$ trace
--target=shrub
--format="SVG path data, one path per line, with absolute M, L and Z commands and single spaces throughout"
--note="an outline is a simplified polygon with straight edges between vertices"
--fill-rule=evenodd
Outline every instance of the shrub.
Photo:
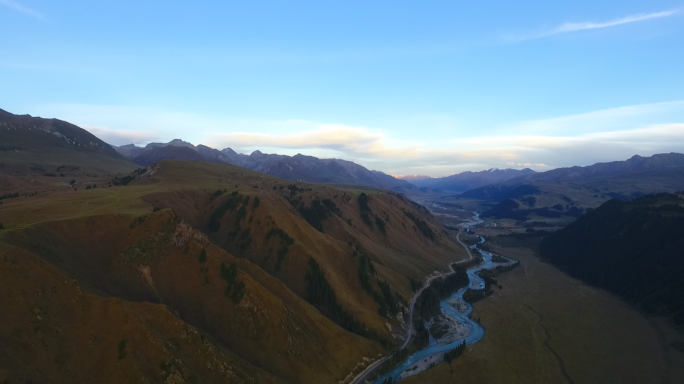
M 237 213 L 237 215 L 235 219 L 235 224 L 238 225 L 240 224 L 241 220 L 245 217 L 246 217 L 247 212 L 244 206 L 244 205 L 240 207 Z
M 208 226 L 208 232 L 216 232 L 220 228 L 220 224 L 221 220 L 227 211 L 233 211 L 237 206 L 241 199 L 238 195 L 237 191 L 233 191 L 230 195 L 226 201 L 222 204 L 211 214 Z
M 383 235 L 386 234 L 386 225 L 385 221 L 380 218 L 381 217 L 376 217 L 376 223 L 379 229 Z
M 142 215 L 138 217 L 130 224 L 130 228 L 133 228 L 141 224 L 145 221 L 146 217 L 146 215 Z
M 361 212 L 371 212 L 371 210 L 368 204 L 368 195 L 365 193 L 361 193 L 357 199 L 358 201 Z
M 119 361 L 120 360 L 126 357 L 127 353 L 126 348 L 126 344 L 125 340 L 121 340 L 117 347 L 118 357 Z
M 135 176 L 129 175 L 119 178 L 120 177 L 116 177 L 110 182 L 114 185 L 119 186 L 125 186 L 135 179 Z
M 341 211 L 340 210 L 332 200 L 326 198 L 322 200 L 323 205 L 331 212 L 339 216 L 341 215 Z
M 17 192 L 15 193 L 7 193 L 0 196 L 0 201 L 6 199 L 14 198 L 18 198 L 19 197 L 19 193 Z
M 222 261 L 220 268 L 220 277 L 227 283 L 226 287 L 224 291 L 225 296 L 230 298 L 235 304 L 239 303 L 244 296 L 244 283 L 237 278 L 238 272 L 237 267 L 235 263 L 231 263 L 229 267 L 226 267 Z
M 316 229 L 320 232 L 323 232 L 323 221 L 329 217 L 329 210 L 318 198 L 312 201 L 310 208 L 305 205 L 301 204 L 297 209 L 302 216 L 312 227 Z
M 207 259 L 207 255 L 205 249 L 203 248 L 200 253 L 199 256 L 199 262 L 202 264 L 206 263 Z
M 431 240 L 435 240 L 435 233 L 431 228 L 424 220 L 410 212 L 404 211 L 405 215 L 415 223 L 416 227 L 420 230 L 423 235 Z
M 340 305 L 336 298 L 336 294 L 326 278 L 324 272 L 314 258 L 309 258 L 310 271 L 306 274 L 308 301 L 336 323 L 349 331 L 374 340 L 378 341 L 387 347 L 390 343 L 374 330 L 368 328 Z

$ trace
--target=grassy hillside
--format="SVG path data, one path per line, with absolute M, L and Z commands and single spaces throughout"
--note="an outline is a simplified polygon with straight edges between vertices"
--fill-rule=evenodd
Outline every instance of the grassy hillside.
M 78 350 L 80 341 L 70 341 L 77 330 L 114 335 L 107 343 L 114 348 L 113 370 L 125 360 L 132 364 L 126 375 L 150 381 L 161 381 L 171 368 L 165 362 L 161 373 L 148 371 L 149 361 L 160 367 L 163 359 L 185 363 L 175 368 L 185 381 L 210 382 L 213 372 L 184 359 L 170 329 L 168 335 L 144 322 L 147 310 L 167 311 L 166 322 L 175 324 L 176 329 L 194 329 L 203 336 L 202 341 L 181 349 L 195 357 L 205 346 L 224 353 L 226 364 L 258 382 L 335 382 L 345 377 L 363 357 L 375 357 L 396 342 L 388 328 L 402 328 L 401 307 L 411 295 L 409 278 L 422 279 L 424 275 L 463 257 L 462 252 L 425 209 L 396 194 L 378 190 L 343 190 L 324 185 L 291 182 L 232 166 L 195 162 L 165 161 L 125 178 L 81 180 L 78 188 L 65 189 L 48 185 L 38 193 L 4 199 L 0 206 L 3 273 L 13 275 L 13 292 L 39 292 L 53 287 L 37 274 L 52 273 L 55 281 L 66 281 L 78 286 L 91 303 L 115 303 L 135 327 L 149 331 L 129 336 L 122 320 L 92 324 L 88 312 L 56 299 L 43 310 L 42 295 L 28 297 L 2 322 L 3 356 L 10 356 L 17 347 L 26 351 L 0 367 L 7 377 L 39 381 L 55 372 L 72 369 L 75 360 L 91 366 L 108 357 L 106 350 L 82 356 L 75 352 L 62 360 L 45 357 L 45 369 L 31 373 L 25 360 L 42 345 L 35 340 L 21 347 L 12 335 L 29 333 L 32 324 L 26 322 L 34 308 L 52 314 L 55 307 L 64 307 L 54 318 L 68 332 L 56 333 L 53 342 Z M 148 344 L 161 346 L 148 355 L 131 353 L 119 362 L 116 351 L 120 338 L 137 350 Z M 12 308 L 13 294 L 8 294 L 1 301 Z M 45 334 L 40 328 L 34 340 Z M 97 182 L 97 188 L 84 188 Z
M 573 276 L 580 278 L 594 285 L 611 291 L 652 314 L 673 316 L 677 324 L 684 325 L 684 282 L 681 278 L 684 273 L 684 260 L 681 256 L 684 248 L 684 200 L 673 194 L 650 195 L 627 203 L 612 200 L 565 228 L 545 238 L 540 245 L 541 255 Z

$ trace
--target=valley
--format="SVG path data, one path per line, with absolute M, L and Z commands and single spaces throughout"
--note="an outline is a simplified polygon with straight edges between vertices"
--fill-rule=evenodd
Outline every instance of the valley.
M 682 337 L 671 317 L 650 317 L 612 294 L 573 278 L 541 259 L 539 255 L 539 243 L 543 235 L 534 235 L 511 223 L 487 221 L 472 231 L 487 239 L 486 250 L 520 260 L 520 267 L 499 275 L 496 279 L 502 288 L 494 287 L 494 294 L 473 304 L 474 309 L 470 317 L 478 320 L 485 331 L 485 336 L 477 343 L 469 345 L 464 355 L 448 363 L 442 363 L 418 375 L 401 380 L 406 383 L 449 383 L 472 382 L 497 383 L 582 383 L 605 382 L 636 383 L 675 383 L 684 379 L 684 355 L 673 346 Z M 440 206 L 438 201 L 424 203 L 442 212 L 442 218 L 453 225 L 466 220 L 458 210 L 450 212 L 447 206 Z
M 0 301 L 0 384 L 684 384 L 684 75 L 684 9 L 672 1 L 475 2 L 357 1 L 76 1 L 0 0 Z
M 144 149 L 126 146 L 115 149 L 80 128 L 63 121 L 0 113 L 0 135 L 11 149 L 0 153 L 0 303 L 10 315 L 0 318 L 0 379 L 12 382 L 93 382 L 377 383 L 402 382 L 676 383 L 682 380 L 681 290 L 679 258 L 682 200 L 675 192 L 681 185 L 682 157 L 672 153 L 544 173 L 490 170 L 430 181 L 432 188 L 418 186 L 343 160 L 261 154 L 233 156 L 232 164 L 213 149 L 176 140 L 166 144 L 153 143 Z M 436 188 L 442 182 L 475 187 L 460 194 Z

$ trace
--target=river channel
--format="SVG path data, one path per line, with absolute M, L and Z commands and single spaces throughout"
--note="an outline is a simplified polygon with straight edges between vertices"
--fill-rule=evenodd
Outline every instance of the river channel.
M 437 364 L 442 361 L 445 352 L 453 350 L 465 341 L 467 346 L 471 346 L 483 338 L 485 331 L 477 322 L 469 318 L 473 310 L 472 305 L 463 300 L 463 295 L 468 288 L 476 290 L 484 289 L 485 285 L 484 280 L 478 276 L 478 272 L 485 269 L 511 265 L 518 262 L 507 258 L 508 262 L 500 263 L 493 262 L 491 253 L 482 250 L 477 246 L 485 242 L 484 238 L 480 236 L 480 243 L 469 247 L 475 252 L 479 252 L 483 259 L 481 263 L 468 269 L 469 284 L 440 302 L 441 315 L 437 316 L 442 323 L 446 323 L 451 331 L 437 338 L 433 337 L 430 331 L 430 339 L 428 347 L 413 354 L 385 375 L 376 380 L 373 384 L 380 384 L 390 376 L 394 382 L 419 373 L 429 368 L 432 363 Z M 472 220 L 458 224 L 464 228 L 469 228 L 482 222 L 478 214 L 473 212 Z M 448 219 L 449 214 L 436 214 L 444 218 Z M 437 319 L 433 318 L 430 323 L 426 322 L 426 328 L 431 329 L 428 325 Z M 445 208 L 434 204 L 428 204 L 435 208 Z

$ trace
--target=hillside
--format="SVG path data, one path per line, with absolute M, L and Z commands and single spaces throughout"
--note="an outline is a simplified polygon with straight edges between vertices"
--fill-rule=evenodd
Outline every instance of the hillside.
M 15 115 L 0 109 L 0 175 L 23 176 L 45 176 L 52 177 L 64 175 L 68 177 L 90 174 L 112 174 L 131 171 L 137 167 L 118 153 L 110 146 L 87 131 L 70 123 L 56 119 L 47 119 L 25 115 Z
M 115 382 L 123 380 L 159 382 L 173 376 L 189 382 L 337 382 L 347 377 L 364 357 L 374 358 L 398 342 L 389 329 L 402 330 L 404 305 L 412 293 L 410 279 L 418 279 L 466 256 L 460 247 L 425 209 L 395 193 L 379 190 L 346 190 L 320 184 L 296 183 L 237 167 L 204 162 L 164 160 L 138 173 L 108 182 L 100 179 L 97 188 L 72 190 L 54 189 L 27 197 L 3 199 L 0 209 L 4 229 L 0 231 L 0 246 L 4 261 L 0 266 L 3 281 L 11 281 L 11 289 L 3 292 L 0 303 L 13 314 L 0 319 L 0 370 L 14 381 L 43 381 L 48 377 L 60 377 L 80 366 L 102 366 L 101 371 L 72 374 L 70 382 Z
M 563 229 L 545 238 L 540 247 L 542 257 L 571 275 L 615 294 L 651 314 L 672 316 L 679 325 L 684 324 L 684 282 L 681 278 L 684 274 L 684 260 L 681 256 L 684 246 L 684 199 L 675 194 L 661 194 L 642 197 L 630 202 L 610 201 Z
M 272 154 L 266 154 L 259 151 L 255 151 L 249 155 L 240 154 L 227 147 L 221 151 L 202 145 L 194 146 L 193 144 L 177 139 L 167 143 L 151 143 L 144 147 L 137 147 L 132 144 L 114 148 L 120 153 L 140 165 L 146 166 L 163 159 L 182 160 L 203 160 L 216 163 L 223 163 L 235 165 L 285 179 L 307 181 L 307 182 L 364 186 L 369 187 L 390 189 L 401 192 L 419 190 L 414 185 L 377 171 L 371 171 L 355 163 L 339 159 L 321 159 L 311 156 L 299 155 L 291 156 Z

